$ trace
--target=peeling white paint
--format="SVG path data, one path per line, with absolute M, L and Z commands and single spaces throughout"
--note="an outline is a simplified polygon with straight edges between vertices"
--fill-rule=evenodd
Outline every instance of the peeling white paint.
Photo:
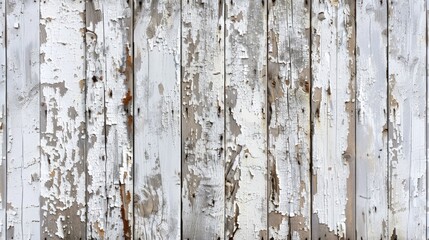
M 54 238 L 56 233 L 73 238 L 85 238 L 85 215 L 86 210 L 85 189 L 86 180 L 85 175 L 85 110 L 85 17 L 84 13 L 85 3 L 81 1 L 59 1 L 48 0 L 40 2 L 41 64 L 40 68 L 41 94 L 41 152 L 41 211 L 43 218 L 41 224 L 42 238 Z M 75 116 L 69 116 L 69 108 L 74 108 L 76 112 Z
M 425 130 L 427 126 L 426 119 L 427 100 L 426 95 L 427 80 L 426 71 L 426 18 L 425 1 L 396 1 L 389 1 L 389 14 L 388 18 L 389 28 L 388 36 L 389 46 L 388 50 L 389 108 L 389 140 L 388 144 L 389 160 L 389 236 L 395 236 L 399 239 L 419 239 L 426 235 L 426 214 L 427 210 L 426 201 L 427 172 L 426 139 Z
M 313 137 L 313 154 L 312 158 L 313 164 L 313 239 L 326 235 L 332 237 L 337 236 L 345 238 L 354 238 L 355 232 L 353 228 L 354 210 L 354 174 L 353 170 L 355 162 L 354 129 L 354 66 L 354 1 L 339 1 L 323 2 L 315 1 L 312 5 L 312 77 L 312 106 L 314 130 Z
M 180 44 L 180 5 L 178 1 L 151 1 L 140 1 L 134 5 L 135 23 L 134 34 L 135 50 L 134 54 L 135 82 L 134 120 L 135 132 L 135 162 L 134 166 L 135 184 L 135 206 L 135 234 L 145 239 L 179 239 L 181 231 L 181 221 L 180 216 L 181 204 L 181 174 L 180 101 Z M 163 84 L 163 91 L 159 91 L 159 84 Z
M 268 96 L 269 112 L 268 116 L 269 126 L 268 152 L 269 156 L 269 227 L 269 237 L 276 239 L 286 239 L 291 236 L 297 239 L 311 239 L 311 200 L 310 189 L 311 185 L 310 170 L 310 57 L 310 5 L 303 2 L 283 1 L 269 1 L 268 32 Z
M 390 236 L 388 232 L 388 210 L 387 197 L 388 193 L 387 178 L 388 169 L 387 148 L 388 133 L 387 128 L 387 51 L 387 1 L 371 0 L 357 1 L 356 20 L 356 40 L 357 52 L 356 57 L 357 105 L 356 138 L 356 223 L 357 239 L 388 239 Z
M 266 118 L 267 108 L 266 97 L 267 91 L 266 86 L 266 34 L 267 20 L 266 11 L 267 7 L 265 1 L 226 1 L 225 65 L 226 75 L 225 83 L 226 91 L 225 101 L 226 107 L 226 127 L 225 207 L 226 223 L 225 238 L 248 239 L 267 239 L 267 122 Z M 230 167 L 237 166 L 236 170 Z
M 224 143 L 225 139 L 224 132 L 224 17 L 224 6 L 223 1 L 215 1 L 209 0 L 195 1 L 182 2 L 182 121 L 182 214 L 183 228 L 183 239 L 216 239 L 224 237 L 224 170 L 225 158 Z

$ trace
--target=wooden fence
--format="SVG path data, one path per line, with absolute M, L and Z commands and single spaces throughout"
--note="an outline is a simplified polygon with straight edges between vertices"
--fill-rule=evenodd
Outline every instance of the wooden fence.
M 0 38 L 0 239 L 303 239 L 425 239 L 428 231 L 427 191 L 428 107 L 427 61 L 429 0 L 0 0 Z

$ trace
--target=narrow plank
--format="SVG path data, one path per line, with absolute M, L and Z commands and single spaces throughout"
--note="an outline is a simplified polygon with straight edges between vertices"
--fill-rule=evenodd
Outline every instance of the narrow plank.
M 133 183 L 134 179 L 133 168 L 133 109 L 133 52 L 132 37 L 133 25 L 132 21 L 133 7 L 133 1 L 123 0 L 109 0 L 103 1 L 105 5 L 104 10 L 104 19 L 106 66 L 105 92 L 106 122 L 106 147 L 107 155 L 106 176 L 107 198 L 108 204 L 106 237 L 118 239 L 133 239 Z
M 268 5 L 268 129 L 269 183 L 269 238 L 278 239 L 311 239 L 311 205 L 310 152 L 310 35 L 310 5 L 308 1 L 281 1 L 269 0 Z
M 354 209 L 355 189 L 355 82 L 354 74 L 355 26 L 355 2 L 350 0 L 338 1 L 312 1 L 312 117 L 314 129 L 312 139 L 312 191 L 313 197 L 312 238 L 317 239 L 321 238 L 326 239 L 336 238 L 355 239 Z
M 86 176 L 87 180 L 86 187 L 87 200 L 86 225 L 87 237 L 91 239 L 103 239 L 106 231 L 107 217 L 106 164 L 107 166 L 106 155 L 105 124 L 105 93 L 106 71 L 107 64 L 105 60 L 104 21 L 105 21 L 104 12 L 105 5 L 103 1 L 94 0 L 90 1 L 86 1 L 86 34 L 85 38 L 86 44 L 86 94 L 85 98 L 86 106 L 86 129 L 87 133 L 86 144 Z
M 6 6 L 6 1 L 0 1 L 0 159 L 0 225 L 0 239 L 2 240 L 6 239 L 6 231 L 7 227 L 6 220 L 6 199 L 7 183 L 6 152 L 7 140 L 6 142 L 7 135 L 6 126 L 6 47 Z
M 224 57 L 224 1 L 200 0 L 182 1 L 182 119 L 182 207 L 183 239 L 218 239 L 224 237 L 224 166 L 225 162 L 224 141 Z
M 426 137 L 425 133 L 426 121 L 426 23 L 425 0 L 407 1 L 391 0 L 388 7 L 388 67 L 389 89 L 388 101 L 389 111 L 389 140 L 388 144 L 389 158 L 389 194 L 388 198 L 389 206 L 389 235 L 394 239 L 420 239 L 426 235 L 426 179 L 427 175 L 426 168 Z
M 40 39 L 41 43 L 40 50 L 40 64 L 41 98 L 42 111 L 41 122 L 41 206 L 42 221 L 41 226 L 41 238 L 54 239 L 63 238 L 86 239 L 85 217 L 86 213 L 85 188 L 86 179 L 85 174 L 85 139 L 86 135 L 85 124 L 85 16 L 85 1 L 57 1 L 47 0 L 40 2 Z
M 267 90 L 266 62 L 267 52 L 267 3 L 263 1 L 233 1 L 226 1 L 225 12 L 226 16 L 225 51 L 226 91 L 225 106 L 226 133 L 225 200 L 226 225 L 225 238 L 233 239 L 267 239 L 267 161 Z
M 181 232 L 181 162 L 180 111 L 181 107 L 180 80 L 180 41 L 180 8 L 180 1 L 164 1 L 150 0 L 148 1 L 137 1 L 134 8 L 135 20 L 134 34 L 135 98 L 134 102 L 135 108 L 134 120 L 135 132 L 135 149 L 134 188 L 135 236 L 144 239 L 179 239 Z
M 7 123 L 8 140 L 7 163 L 7 239 L 32 239 L 40 237 L 40 181 L 40 149 L 39 89 L 39 3 L 34 1 L 12 0 L 7 3 L 7 59 Z
M 356 65 L 356 87 L 357 110 L 356 133 L 356 223 L 357 239 L 388 239 L 388 211 L 387 198 L 388 188 L 387 181 L 388 177 L 387 144 L 388 139 L 387 132 L 387 116 L 388 112 L 387 105 L 387 1 L 371 0 L 357 1 L 356 12 L 356 44 L 357 48 Z

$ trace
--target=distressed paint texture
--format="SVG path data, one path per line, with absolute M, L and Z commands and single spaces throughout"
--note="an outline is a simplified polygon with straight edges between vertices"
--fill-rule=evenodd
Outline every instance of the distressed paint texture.
M 6 231 L 7 227 L 6 220 L 6 201 L 7 181 L 6 148 L 7 144 L 6 137 L 6 94 L 6 6 L 5 8 L 6 2 L 5 0 L 1 0 L 0 3 L 0 240 L 6 239 Z
M 34 239 L 40 237 L 40 182 L 40 150 L 39 93 L 39 40 L 38 36 L 39 30 L 39 2 L 19 0 L 12 0 L 7 2 L 7 43 L 7 96 L 7 123 L 7 142 L 8 146 L 7 157 L 7 239 Z
M 387 107 L 387 7 L 387 1 L 371 0 L 357 1 L 356 12 L 356 85 L 357 110 L 356 129 L 356 225 L 357 239 L 385 239 L 389 238 L 388 229 L 388 213 L 387 196 L 388 192 L 387 177 L 388 170 L 387 143 L 388 138 L 387 125 L 388 112 Z
M 225 82 L 226 94 L 225 98 L 226 146 L 225 183 L 225 238 L 246 239 L 267 239 L 267 115 L 267 88 L 266 63 L 267 49 L 266 44 L 267 22 L 267 5 L 265 1 L 226 1 L 225 14 L 225 32 Z
M 268 197 L 269 203 L 269 237 L 276 239 L 309 239 L 311 230 L 310 159 L 310 16 L 310 3 L 303 1 L 275 1 L 269 0 L 268 5 L 268 117 L 269 134 L 268 141 L 269 173 L 269 193 Z
M 180 2 L 171 0 L 162 1 L 150 0 L 148 1 L 136 1 L 134 8 L 135 19 L 134 38 L 135 95 L 134 105 L 135 147 L 135 163 L 134 167 L 135 181 L 134 209 L 135 213 L 135 235 L 143 239 L 179 239 L 181 235 L 181 140 L 180 129 L 181 115 L 180 66 L 181 44 L 180 31 L 181 19 Z
M 201 0 L 190 0 L 182 3 L 182 117 L 182 205 L 183 239 L 214 239 L 223 238 L 224 230 L 224 165 L 225 161 L 224 140 L 224 62 L 224 6 L 223 1 Z
M 41 212 L 41 237 L 49 239 L 62 238 L 71 238 L 76 239 L 85 238 L 85 220 L 86 211 L 85 192 L 86 188 L 85 167 L 85 139 L 86 135 L 85 122 L 85 8 L 85 2 L 80 1 L 52 0 L 40 1 L 40 38 L 41 42 L 40 51 L 41 115 Z
M 133 162 L 132 141 L 132 130 L 133 126 L 132 115 L 132 95 L 133 86 L 131 34 L 132 28 L 131 23 L 132 9 L 127 1 L 88 1 L 86 7 L 86 22 L 87 26 L 86 37 L 87 49 L 86 53 L 87 67 L 86 89 L 87 127 L 88 136 L 87 141 L 87 190 L 88 194 L 87 201 L 88 208 L 87 219 L 87 233 L 89 238 L 132 238 L 133 208 L 132 196 L 133 182 L 132 166 Z
M 388 102 L 389 110 L 389 138 L 388 142 L 389 160 L 389 194 L 388 198 L 389 206 L 389 236 L 400 239 L 419 239 L 426 235 L 426 173 L 426 138 L 424 130 L 426 126 L 426 107 L 427 103 L 426 94 L 426 49 L 427 45 L 426 38 L 426 5 L 424 0 L 410 1 L 401 1 L 393 0 L 389 2 L 388 29 L 388 68 L 389 90 Z
M 317 240 L 319 237 L 355 239 L 354 220 L 354 208 L 355 191 L 354 187 L 355 145 L 355 91 L 354 68 L 355 34 L 354 1 L 348 0 L 312 1 L 312 120 L 314 129 L 312 139 L 312 190 L 313 198 L 312 237 Z
M 105 86 L 106 70 L 107 66 L 105 62 L 104 21 L 105 19 L 103 15 L 106 5 L 101 1 L 94 0 L 86 2 L 86 70 L 86 129 L 87 133 L 86 144 L 86 177 L 87 181 L 86 188 L 87 193 L 86 202 L 88 211 L 86 217 L 86 229 L 88 238 L 104 238 L 107 222 L 107 210 L 106 163 L 105 116 Z M 75 111 L 69 114 L 75 115 Z
M 133 2 L 126 0 L 104 0 L 104 37 L 106 70 L 105 85 L 105 99 L 106 151 L 107 155 L 106 162 L 107 214 L 107 224 L 105 234 L 106 238 L 132 239 L 134 226 L 133 196 L 134 180 L 133 166 L 134 162 L 133 143 L 133 110 L 134 81 L 133 74 L 133 42 L 132 37 L 133 25 L 132 21 L 133 11 Z

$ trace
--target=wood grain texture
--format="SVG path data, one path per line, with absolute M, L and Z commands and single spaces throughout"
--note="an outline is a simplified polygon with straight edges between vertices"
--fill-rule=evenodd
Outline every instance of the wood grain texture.
M 87 237 L 99 239 L 108 238 L 132 238 L 133 208 L 132 198 L 133 182 L 132 163 L 133 165 L 132 132 L 133 125 L 132 116 L 133 77 L 132 66 L 131 23 L 132 9 L 127 1 L 110 1 L 88 1 L 86 7 L 86 23 L 87 27 L 86 38 L 87 83 L 86 98 L 87 118 L 86 122 L 88 135 L 87 148 L 87 175 L 88 181 L 87 188 L 88 196 L 87 203 L 88 207 L 87 220 Z
M 0 159 L 0 225 L 0 240 L 6 240 L 6 231 L 7 227 L 6 220 L 6 213 L 7 201 L 6 197 L 7 189 L 7 173 L 6 152 L 7 142 L 6 107 L 7 107 L 6 102 L 6 0 L 1 0 L 0 3 Z
M 309 239 L 311 235 L 311 200 L 310 189 L 311 185 L 310 172 L 310 29 L 310 5 L 302 1 L 271 1 L 268 4 L 268 117 L 269 134 L 268 141 L 269 171 L 269 237 L 276 239 Z
M 182 205 L 183 239 L 214 239 L 223 238 L 224 230 L 224 179 L 225 149 L 224 124 L 224 42 L 224 1 L 198 0 L 191 1 L 182 1 L 182 115 Z
M 369 0 L 357 1 L 356 12 L 356 46 L 357 50 L 356 63 L 356 87 L 357 110 L 356 133 L 356 223 L 357 239 L 385 239 L 389 238 L 388 229 L 388 211 L 387 197 L 388 189 L 387 180 L 388 168 L 387 143 L 388 139 L 387 120 L 388 115 L 387 104 L 387 7 L 387 1 Z
M 354 219 L 355 183 L 355 83 L 354 77 L 355 33 L 354 1 L 328 1 L 312 1 L 312 110 L 313 130 L 312 146 L 313 184 L 312 189 L 313 199 L 312 238 L 316 239 L 321 238 L 331 239 L 336 238 L 355 239 Z
M 263 1 L 226 1 L 225 13 L 226 17 L 225 49 L 226 93 L 225 101 L 226 139 L 225 194 L 225 208 L 226 220 L 225 238 L 244 239 L 267 239 L 267 121 L 267 78 L 266 74 L 267 38 L 267 3 Z
M 7 113 L 8 131 L 7 172 L 7 239 L 33 239 L 40 237 L 40 181 L 40 148 L 39 83 L 39 33 L 38 29 L 39 23 L 39 2 L 19 0 L 12 0 L 7 3 L 7 59 Z
M 92 239 L 95 238 L 103 239 L 106 230 L 107 220 L 106 163 L 105 115 L 105 79 L 107 65 L 105 62 L 104 19 L 105 4 L 101 1 L 94 0 L 92 1 L 87 1 L 85 6 L 86 12 L 86 34 L 85 38 L 86 44 L 86 94 L 85 98 L 86 108 L 86 129 L 87 133 L 86 144 L 86 176 L 87 180 L 86 189 L 86 204 L 88 210 L 86 216 L 86 225 L 87 237 Z
M 394 238 L 403 239 L 418 239 L 426 235 L 426 179 L 427 175 L 426 166 L 426 134 L 424 130 L 426 126 L 426 107 L 427 103 L 426 96 L 426 20 L 425 1 L 399 1 L 393 0 L 389 2 L 388 29 L 388 66 L 389 94 L 388 98 L 389 106 L 389 140 L 388 144 L 389 158 L 389 235 Z
M 41 237 L 50 239 L 63 238 L 82 239 L 86 238 L 85 217 L 87 212 L 85 197 L 86 193 L 85 158 L 86 127 L 85 122 L 85 17 L 85 1 L 61 1 L 47 0 L 40 2 L 40 65 L 41 97 L 41 185 Z
M 133 168 L 134 160 L 133 137 L 133 110 L 134 81 L 133 74 L 133 42 L 132 37 L 133 25 L 132 21 L 133 11 L 133 1 L 121 0 L 108 0 L 104 2 L 104 36 L 106 72 L 105 85 L 105 101 L 106 151 L 107 155 L 106 172 L 107 204 L 107 228 L 105 234 L 106 238 L 133 239 L 133 217 L 134 213 L 133 208 L 133 199 L 134 177 Z
M 181 235 L 181 144 L 180 125 L 181 121 L 180 60 L 181 50 L 180 25 L 181 7 L 179 1 L 164 1 L 150 0 L 148 1 L 136 1 L 134 8 L 135 30 L 134 29 L 135 95 L 134 105 L 135 147 L 135 163 L 134 167 L 135 185 L 134 205 L 135 235 L 142 239 L 179 239 Z

